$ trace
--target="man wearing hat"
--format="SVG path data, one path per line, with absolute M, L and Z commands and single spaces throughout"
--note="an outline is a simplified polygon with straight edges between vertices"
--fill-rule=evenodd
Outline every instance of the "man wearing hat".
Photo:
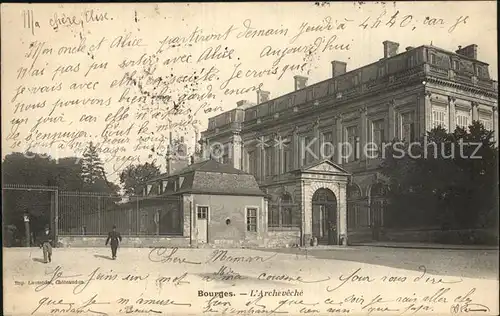
M 43 233 L 40 239 L 40 246 L 43 250 L 44 262 L 45 263 L 51 262 L 52 252 L 52 246 L 51 244 L 52 240 L 50 230 L 48 225 L 46 225 Z
M 105 245 L 107 246 L 109 242 L 110 242 L 112 253 L 112 259 L 114 260 L 116 259 L 117 249 L 119 245 L 119 241 L 120 243 L 122 240 L 122 238 L 119 232 L 116 231 L 116 226 L 114 225 L 111 232 L 108 233 L 108 236 Z

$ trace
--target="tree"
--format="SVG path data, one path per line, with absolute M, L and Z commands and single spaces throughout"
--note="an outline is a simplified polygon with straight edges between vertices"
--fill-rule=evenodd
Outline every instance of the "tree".
M 89 145 L 84 152 L 82 162 L 82 175 L 84 182 L 89 185 L 93 185 L 99 181 L 105 180 L 105 173 L 101 159 L 99 157 L 96 145 L 95 147 L 91 141 Z
M 98 154 L 97 147 L 91 142 L 90 142 L 84 153 L 82 161 L 82 177 L 84 184 L 85 191 L 106 193 L 113 194 L 118 194 L 120 187 L 113 183 L 108 181 L 106 177 L 106 173 L 104 169 L 103 164 Z
M 160 168 L 153 163 L 149 163 L 134 165 L 129 165 L 120 175 L 120 183 L 122 184 L 126 194 L 133 195 L 139 195 L 141 192 L 141 188 L 142 184 L 151 179 L 155 177 L 160 175 Z
M 458 128 L 451 134 L 439 126 L 427 133 L 426 137 L 420 140 L 418 146 L 394 142 L 382 164 L 382 172 L 388 179 L 390 189 L 388 194 L 389 206 L 386 221 L 389 226 L 398 227 L 417 227 L 437 225 L 444 229 L 487 228 L 495 227 L 498 201 L 496 191 L 498 187 L 497 172 L 498 151 L 492 141 L 493 133 L 485 129 L 481 123 L 475 121 L 468 129 Z

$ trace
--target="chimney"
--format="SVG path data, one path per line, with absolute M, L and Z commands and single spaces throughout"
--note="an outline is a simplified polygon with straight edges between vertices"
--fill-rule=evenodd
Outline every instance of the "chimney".
M 332 78 L 333 78 L 337 77 L 346 73 L 347 62 L 337 61 L 335 60 L 331 62 L 332 66 Z
M 194 144 L 194 148 L 195 154 L 198 154 L 199 152 L 199 133 L 197 128 L 195 129 Z
M 299 76 L 298 75 L 294 76 L 295 91 L 305 88 L 307 85 L 308 78 L 303 76 Z
M 409 51 L 413 49 L 415 47 L 409 46 L 407 48 L 406 46 L 406 51 Z
M 270 93 L 269 91 L 257 90 L 257 104 L 260 104 L 269 101 L 270 97 Z
M 472 44 L 465 47 L 458 46 L 458 50 L 455 52 L 460 55 L 465 56 L 472 59 L 477 59 L 477 47 L 479 47 L 475 44 Z
M 384 50 L 384 58 L 388 58 L 394 56 L 398 54 L 399 45 L 400 44 L 395 42 L 389 41 L 385 41 L 383 42 Z

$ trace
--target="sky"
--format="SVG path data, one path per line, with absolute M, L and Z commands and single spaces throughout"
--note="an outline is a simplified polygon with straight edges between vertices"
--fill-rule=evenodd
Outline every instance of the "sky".
M 157 95 L 170 96 L 169 107 L 184 94 L 213 94 L 214 99 L 192 100 L 181 105 L 182 110 L 190 110 L 199 131 L 206 129 L 209 117 L 234 108 L 239 100 L 256 101 L 256 91 L 228 96 L 224 89 L 242 89 L 254 86 L 271 92 L 271 99 L 294 90 L 294 75 L 307 75 L 309 85 L 331 77 L 331 60 L 346 61 L 348 71 L 376 61 L 383 57 L 383 41 L 388 40 L 400 43 L 400 52 L 408 46 L 433 45 L 451 51 L 470 44 L 478 44 L 478 59 L 489 64 L 490 77 L 497 80 L 496 2 L 444 2 L 326 3 L 230 3 L 160 4 L 2 4 L 2 156 L 14 151 L 25 151 L 28 147 L 59 157 L 77 154 L 90 141 L 103 143 L 103 132 L 110 138 L 128 137 L 128 143 L 107 144 L 106 166 L 112 180 L 127 163 L 143 163 L 158 157 L 157 163 L 164 167 L 164 158 L 159 154 L 169 130 L 157 126 L 189 120 L 189 114 L 149 119 L 149 126 L 133 117 L 143 105 L 137 98 L 146 93 Z M 168 89 L 159 93 L 147 84 L 147 78 L 176 78 L 189 75 L 203 77 L 214 66 L 217 71 L 213 78 L 193 84 L 182 82 L 168 85 Z M 303 70 L 288 70 L 282 75 L 265 75 L 259 78 L 244 76 L 249 71 L 271 69 L 277 64 L 278 74 L 287 65 L 304 65 Z M 194 33 L 198 35 L 220 34 L 219 40 L 182 42 L 178 38 L 185 38 Z M 288 54 L 276 63 L 276 56 L 259 57 L 266 52 L 295 48 L 302 53 Z M 193 144 L 193 128 L 173 127 L 173 135 L 183 135 Z M 31 142 L 38 136 L 47 133 L 59 141 L 50 145 Z M 142 86 L 125 87 L 117 85 L 124 77 L 141 81 Z M 334 44 L 348 46 L 349 50 L 325 49 L 326 43 L 334 37 Z M 211 59 L 203 58 L 203 52 L 210 48 L 217 53 Z M 222 84 L 236 74 L 242 69 L 242 78 L 233 78 L 226 87 Z M 267 30 L 267 36 L 252 36 L 255 30 Z M 320 47 L 312 54 L 304 53 L 310 45 Z M 78 100 L 88 104 L 73 104 L 67 100 Z M 151 156 L 151 147 L 155 148 L 155 155 Z M 399 12 L 392 22 L 390 17 Z

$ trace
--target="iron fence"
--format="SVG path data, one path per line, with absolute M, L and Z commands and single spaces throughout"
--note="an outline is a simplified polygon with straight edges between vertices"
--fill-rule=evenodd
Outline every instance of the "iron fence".
M 78 236 L 96 236 L 107 235 L 114 225 L 123 235 L 182 235 L 183 220 L 181 200 L 180 196 L 155 196 L 151 197 L 137 196 L 123 196 L 89 192 L 78 192 L 60 191 L 57 187 L 8 184 L 3 184 L 2 189 L 2 212 L 4 232 L 8 232 L 11 240 L 11 244 L 22 244 L 29 234 L 33 244 L 44 227 L 49 225 L 55 237 L 67 235 Z M 28 221 L 30 225 L 25 225 Z
M 179 197 L 173 196 L 163 197 L 165 196 L 152 197 L 132 196 L 126 197 L 96 193 L 68 192 L 59 192 L 59 210 L 58 231 L 60 236 L 68 235 L 77 236 L 87 235 L 94 236 L 107 235 L 114 225 L 118 231 L 125 235 L 175 235 L 182 234 L 183 219 L 181 213 L 181 201 Z

